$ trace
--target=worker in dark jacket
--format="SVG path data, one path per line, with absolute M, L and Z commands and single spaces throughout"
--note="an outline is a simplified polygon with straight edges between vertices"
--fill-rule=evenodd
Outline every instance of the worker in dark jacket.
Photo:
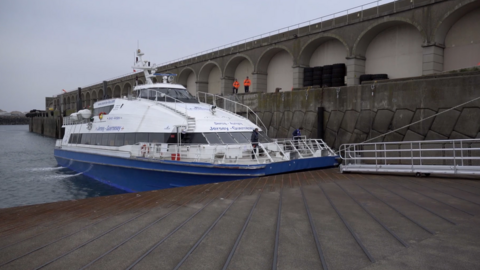
M 251 138 L 252 148 L 253 146 L 252 155 L 252 159 L 255 159 L 255 152 L 258 146 L 258 138 L 259 134 L 258 132 L 258 128 L 255 128 L 252 133 Z
M 303 127 L 300 127 L 297 129 L 292 133 L 294 141 L 295 140 L 300 140 L 301 136 L 301 132 L 303 129 Z

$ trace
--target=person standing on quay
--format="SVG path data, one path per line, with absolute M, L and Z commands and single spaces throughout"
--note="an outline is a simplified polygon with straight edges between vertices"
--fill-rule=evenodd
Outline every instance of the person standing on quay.
M 238 93 L 238 89 L 240 85 L 240 84 L 237 80 L 236 78 L 233 84 L 233 94 L 237 94 Z
M 255 128 L 252 133 L 251 138 L 252 148 L 253 146 L 252 155 L 252 159 L 255 159 L 255 153 L 258 146 L 258 128 Z
M 244 81 L 244 85 L 245 93 L 248 93 L 249 92 L 249 88 L 251 84 L 251 81 L 248 76 L 247 76 L 245 80 Z

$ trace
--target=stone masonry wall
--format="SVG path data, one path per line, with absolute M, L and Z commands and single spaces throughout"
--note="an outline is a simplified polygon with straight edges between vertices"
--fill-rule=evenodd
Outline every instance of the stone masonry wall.
M 266 126 L 270 137 L 277 138 L 290 138 L 294 129 L 300 126 L 304 128 L 303 135 L 315 138 L 317 134 L 317 107 L 324 107 L 324 140 L 332 147 L 336 149 L 343 143 L 358 143 L 410 124 L 471 100 L 480 97 L 480 71 L 470 72 L 441 74 L 404 79 L 381 81 L 374 83 L 339 88 L 307 89 L 276 93 L 254 93 L 228 97 L 243 103 L 255 110 Z M 480 138 L 480 100 L 466 104 L 466 105 L 379 138 L 374 141 L 405 141 Z

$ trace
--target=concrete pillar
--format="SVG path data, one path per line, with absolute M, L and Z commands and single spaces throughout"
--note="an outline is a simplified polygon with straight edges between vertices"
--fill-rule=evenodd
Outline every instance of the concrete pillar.
M 208 82 L 203 82 L 197 81 L 196 84 L 196 91 L 199 92 L 208 92 Z
M 224 77 L 222 78 L 221 79 L 221 94 L 224 95 L 231 95 L 233 92 L 233 86 L 234 78 L 230 77 Z
M 351 57 L 347 57 L 347 79 L 346 83 L 348 86 L 357 85 L 359 84 L 359 76 L 365 74 L 365 61 L 366 61 L 365 57 L 355 56 Z
M 303 81 L 304 67 L 296 66 L 294 66 L 293 69 L 293 88 L 298 88 L 303 87 Z M 289 89 L 282 89 L 285 90 L 291 90 Z
M 252 73 L 251 82 L 252 80 L 252 85 L 250 88 L 250 92 L 261 92 L 266 93 L 267 91 L 267 74 L 265 73 Z M 241 89 L 243 86 L 243 82 L 241 82 Z
M 435 44 L 427 45 L 422 46 L 423 48 L 423 58 L 422 71 L 422 75 L 427 75 L 444 71 L 444 46 L 439 45 Z

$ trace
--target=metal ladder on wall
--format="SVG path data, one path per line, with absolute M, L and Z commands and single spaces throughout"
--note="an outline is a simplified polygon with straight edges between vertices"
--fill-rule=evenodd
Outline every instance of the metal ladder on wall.
M 354 144 L 345 144 L 340 146 L 339 153 L 343 160 L 343 164 L 339 166 L 341 172 L 372 172 L 395 173 L 412 173 L 418 176 L 425 175 L 432 173 L 440 174 L 473 175 L 480 175 L 480 139 L 466 139 L 464 140 L 445 140 L 423 141 L 399 142 L 368 143 Z

